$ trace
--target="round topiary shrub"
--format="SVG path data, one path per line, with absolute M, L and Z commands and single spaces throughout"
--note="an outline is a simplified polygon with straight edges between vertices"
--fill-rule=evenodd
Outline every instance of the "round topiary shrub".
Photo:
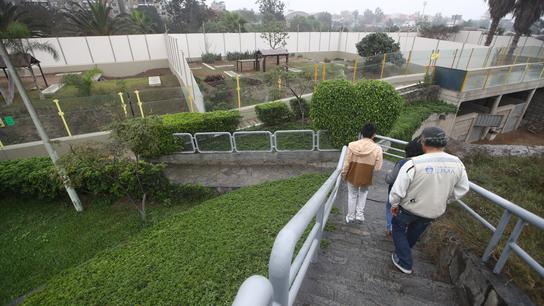
M 333 144 L 339 147 L 355 140 L 362 126 L 367 122 L 375 123 L 380 134 L 387 134 L 400 114 L 404 101 L 398 92 L 387 82 L 375 80 L 362 80 L 354 85 L 346 80 L 333 80 L 321 82 L 315 89 L 312 100 L 312 106 L 310 110 L 310 117 L 316 128 L 330 131 Z

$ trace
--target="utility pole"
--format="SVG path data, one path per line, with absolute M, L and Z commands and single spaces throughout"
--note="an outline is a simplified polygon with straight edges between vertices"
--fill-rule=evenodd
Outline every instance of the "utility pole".
M 80 212 L 83 211 L 83 207 L 76 191 L 71 185 L 69 177 L 66 174 L 64 169 L 57 164 L 59 157 L 57 153 L 51 144 L 48 136 L 44 129 L 42 124 L 31 102 L 25 89 L 24 88 L 20 78 L 11 62 L 3 41 L 0 39 L 0 55 L 6 65 L 12 79 L 16 86 L 25 106 L 27 109 L 40 137 L 55 167 L 59 173 L 68 194 L 76 210 Z

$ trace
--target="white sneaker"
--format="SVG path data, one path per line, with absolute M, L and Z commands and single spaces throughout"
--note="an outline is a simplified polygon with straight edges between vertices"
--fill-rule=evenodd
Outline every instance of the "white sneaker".
M 359 223 L 363 223 L 365 219 L 363 215 L 362 217 L 356 217 L 356 221 L 361 222 Z
M 412 272 L 412 270 L 406 269 L 401 266 L 399 262 L 399 260 L 395 253 L 392 253 L 391 257 L 392 261 L 396 268 L 400 270 L 402 272 L 406 274 L 411 274 Z
M 347 214 L 345 218 L 347 224 L 353 223 L 354 219 L 350 219 Z

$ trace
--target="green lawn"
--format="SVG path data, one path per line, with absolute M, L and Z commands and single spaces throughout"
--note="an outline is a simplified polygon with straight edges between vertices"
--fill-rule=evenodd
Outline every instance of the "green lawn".
M 132 236 L 171 215 L 187 209 L 200 202 L 196 199 L 176 202 L 169 207 L 156 204 L 147 206 L 148 224 L 143 224 L 140 220 L 136 209 L 132 205 L 119 203 L 113 205 L 99 200 L 92 201 L 83 213 L 77 213 L 67 199 L 52 201 L 4 197 L 0 202 L 0 223 L 2 227 L 0 234 L 0 285 L 0 304 L 5 304 L 22 295 L 41 286 L 51 278 L 66 269 L 83 263 L 102 251 L 127 242 Z
M 544 178 L 541 173 L 544 168 L 544 157 L 491 157 L 487 155 L 480 154 L 464 160 L 470 180 L 540 216 L 544 216 Z M 488 242 L 492 233 L 458 206 L 452 203 L 448 209 L 446 217 L 433 226 L 433 235 L 439 235 L 438 241 L 443 241 L 445 235 L 452 230 L 462 237 L 464 245 L 481 255 Z M 544 280 L 523 261 L 512 252 L 506 266 L 503 271 L 512 278 L 515 284 L 529 294 L 535 305 L 544 305 Z M 538 263 L 544 263 L 544 236 L 541 231 L 530 225 L 526 225 L 518 242 Z M 501 208 L 471 192 L 462 200 L 496 226 L 503 212 Z M 494 265 L 500 255 L 505 242 L 518 219 L 513 217 L 502 240 L 499 248 L 492 256 L 491 264 Z
M 79 266 L 71 268 L 47 282 L 44 289 L 32 295 L 24 303 L 30 305 L 132 305 L 136 304 L 157 305 L 230 305 L 241 283 L 249 276 L 255 274 L 267 275 L 268 260 L 273 242 L 278 232 L 295 213 L 304 204 L 326 179 L 325 175 L 313 174 L 241 189 L 207 201 L 189 210 L 170 217 L 151 228 L 133 237 L 128 243 L 105 251 Z

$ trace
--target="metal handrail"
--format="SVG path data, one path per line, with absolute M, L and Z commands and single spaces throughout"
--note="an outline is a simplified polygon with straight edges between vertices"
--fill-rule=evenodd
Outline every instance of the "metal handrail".
M 515 227 L 510 236 L 493 270 L 497 274 L 501 272 L 506 262 L 511 251 L 513 251 L 541 276 L 544 277 L 544 267 L 536 261 L 517 244 L 517 240 L 524 225 L 531 224 L 541 230 L 544 230 L 544 218 L 541 217 L 502 197 L 472 182 L 469 182 L 470 190 L 481 196 L 504 210 L 503 214 L 497 226 L 493 226 L 490 222 L 471 208 L 464 202 L 460 200 L 456 201 L 464 210 L 493 233 L 483 254 L 482 259 L 484 262 L 488 261 L 492 254 L 496 249 L 512 216 L 516 216 L 518 220 Z M 406 146 L 408 142 L 381 136 L 376 138 Z
M 540 62 L 531 62 L 527 63 L 513 64 L 497 66 L 487 67 L 479 68 L 463 69 L 466 71 L 471 72 L 482 71 L 493 70 L 497 70 L 506 68 L 510 68 L 520 66 L 520 67 L 528 65 L 533 65 L 544 64 L 544 61 Z
M 179 151 L 173 153 L 181 153 L 185 154 L 194 153 L 201 153 L 205 154 L 212 153 L 232 153 L 269 152 L 303 152 L 318 151 L 322 152 L 333 151 L 340 151 L 337 149 L 321 148 L 321 135 L 327 130 L 312 131 L 314 130 L 279 130 L 273 133 L 269 131 L 238 131 L 233 133 L 225 132 L 202 132 L 193 134 L 187 133 L 173 133 L 174 137 L 187 139 L 186 143 L 190 143 L 192 150 Z M 294 134 L 296 133 L 307 134 L 312 140 L 311 148 L 303 149 L 283 149 L 278 146 L 278 135 L 287 134 L 289 133 Z M 240 137 L 246 135 L 264 135 L 268 137 L 269 145 L 270 149 L 262 150 L 249 150 L 241 149 L 237 142 L 237 136 Z M 225 150 L 202 150 L 203 139 L 199 140 L 199 136 L 210 136 L 215 137 L 228 136 L 229 149 Z
M 243 283 L 239 290 L 233 305 L 238 306 L 254 305 L 261 306 L 276 305 L 289 306 L 293 304 L 309 266 L 310 262 L 315 260 L 322 232 L 327 221 L 340 184 L 340 173 L 346 151 L 344 146 L 336 169 L 322 186 L 312 197 L 282 229 L 276 238 L 271 254 L 269 264 L 269 281 L 261 276 L 252 276 Z M 528 223 L 533 225 L 542 230 L 544 229 L 544 219 L 470 181 L 470 189 L 488 200 L 504 209 L 503 215 L 496 228 L 462 201 L 457 201 L 461 207 L 477 220 L 494 233 L 490 240 L 482 258 L 485 263 L 497 246 L 512 215 L 518 216 L 518 220 L 494 268 L 494 273 L 500 273 L 509 256 L 512 251 L 525 261 L 531 268 L 544 277 L 544 268 L 516 243 L 524 226 Z M 314 217 L 316 216 L 315 223 L 295 258 L 291 261 L 297 243 Z M 406 141 L 377 135 L 377 142 L 388 142 L 406 146 Z M 273 288 L 271 293 L 269 285 Z

